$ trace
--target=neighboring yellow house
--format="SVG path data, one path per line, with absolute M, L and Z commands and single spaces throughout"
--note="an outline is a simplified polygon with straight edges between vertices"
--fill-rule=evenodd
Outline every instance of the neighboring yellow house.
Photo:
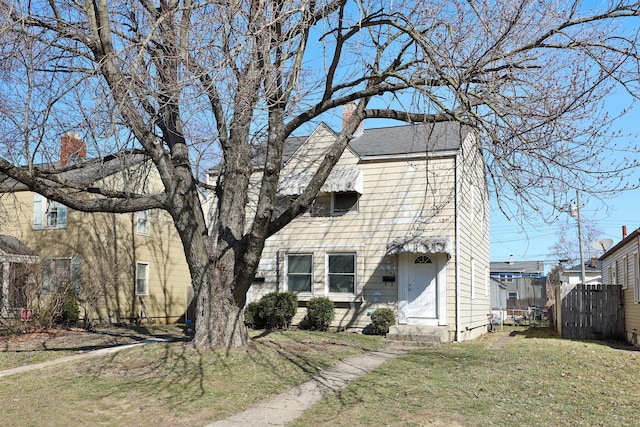
M 73 210 L 26 189 L 23 185 L 6 178 L 0 181 L 0 233 L 6 246 L 13 250 L 0 252 L 1 311 L 5 316 L 18 315 L 21 308 L 30 308 L 36 311 L 45 309 L 48 294 L 53 295 L 60 284 L 72 283 L 78 293 L 81 308 L 80 316 L 94 322 L 124 322 L 146 320 L 162 323 L 183 320 L 188 299 L 192 294 L 189 272 L 181 242 L 170 218 L 164 211 L 149 211 L 125 214 L 97 213 L 85 213 Z M 125 154 L 112 156 L 81 171 L 72 172 L 74 180 L 80 179 L 87 184 L 124 188 L 134 184 L 148 192 L 161 183 L 154 169 L 141 156 Z M 62 139 L 61 164 L 72 158 L 68 150 L 76 151 L 79 136 L 67 133 Z M 73 161 L 81 161 L 83 152 Z
M 640 246 L 640 229 L 636 229 L 603 254 L 599 259 L 602 263 L 602 283 L 606 285 L 617 285 L 622 286 L 625 323 L 625 334 L 627 341 L 640 348 L 638 336 L 640 332 L 640 266 L 639 262 Z
M 293 324 L 304 318 L 306 301 L 315 296 L 326 296 L 335 302 L 336 314 L 333 326 L 340 328 L 365 328 L 370 322 L 370 314 L 378 307 L 389 307 L 397 313 L 399 325 L 392 329 L 391 334 L 438 333 L 443 341 L 472 339 L 486 332 L 490 307 L 488 201 L 482 153 L 474 133 L 455 122 L 421 124 L 365 130 L 351 142 L 325 183 L 310 210 L 296 219 L 266 242 L 255 281 L 249 292 L 248 301 L 255 301 L 268 292 L 293 290 L 298 293 L 300 309 Z M 336 135 L 327 125 L 321 124 L 307 137 L 291 138 L 285 150 L 285 166 L 282 172 L 279 193 L 282 202 L 301 193 Z M 215 171 L 211 171 L 210 181 L 215 181 Z M 256 173 L 254 183 L 260 182 Z

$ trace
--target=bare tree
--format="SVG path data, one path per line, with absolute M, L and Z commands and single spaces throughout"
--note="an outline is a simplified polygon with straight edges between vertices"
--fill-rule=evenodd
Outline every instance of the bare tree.
M 309 206 L 362 119 L 384 118 L 410 122 L 459 121 L 476 129 L 482 140 L 488 175 L 499 201 L 511 194 L 524 213 L 539 210 L 540 205 L 563 206 L 568 188 L 607 192 L 626 186 L 619 176 L 633 164 L 601 162 L 612 144 L 611 120 L 602 109 L 605 97 L 615 88 L 638 94 L 638 1 L 617 0 L 594 9 L 580 2 L 491 1 L 258 0 L 220 1 L 167 0 L 21 1 L 1 0 L 1 63 L 10 72 L 1 83 L 3 146 L 0 171 L 47 197 L 83 211 L 128 212 L 159 207 L 170 214 L 183 243 L 197 299 L 196 346 L 245 346 L 247 339 L 241 312 L 266 239 L 278 231 Z M 36 166 L 41 161 L 53 158 L 51 142 L 69 128 L 91 138 L 90 152 L 100 157 L 133 148 L 151 159 L 163 180 L 164 191 L 150 195 L 82 186 Z M 272 215 L 286 139 L 333 115 L 338 108 L 355 100 L 358 106 L 305 190 L 279 216 Z M 200 202 L 200 165 L 219 154 L 216 219 L 209 227 Z M 265 152 L 257 207 L 249 213 L 246 206 L 256 144 Z M 83 197 L 89 189 L 95 197 Z
M 565 267 L 570 267 L 580 263 L 580 248 L 577 221 L 571 221 L 558 225 L 557 241 L 550 247 L 550 254 Z M 595 222 L 587 220 L 582 220 L 583 236 L 583 259 L 586 264 L 593 257 L 601 256 L 604 251 L 595 249 L 593 245 L 603 235 L 603 231 Z

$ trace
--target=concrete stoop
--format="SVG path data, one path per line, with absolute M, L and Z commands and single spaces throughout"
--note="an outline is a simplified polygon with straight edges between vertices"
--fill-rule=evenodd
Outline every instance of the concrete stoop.
M 385 341 L 390 345 L 418 347 L 425 347 L 436 346 L 443 342 L 447 341 L 448 331 L 443 328 L 427 326 L 401 325 L 393 325 L 385 337 Z

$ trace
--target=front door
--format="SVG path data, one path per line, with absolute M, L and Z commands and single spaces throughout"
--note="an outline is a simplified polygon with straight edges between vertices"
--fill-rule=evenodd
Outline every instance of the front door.
M 406 315 L 408 319 L 434 319 L 438 318 L 437 301 L 438 297 L 435 265 L 430 257 L 425 255 L 415 255 L 409 261 L 407 279 L 407 298 Z

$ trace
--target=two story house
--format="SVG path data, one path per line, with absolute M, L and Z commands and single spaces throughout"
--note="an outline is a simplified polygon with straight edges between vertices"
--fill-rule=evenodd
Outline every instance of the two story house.
M 82 317 L 95 322 L 121 322 L 136 321 L 142 318 L 163 323 L 182 319 L 192 293 L 189 273 L 181 242 L 170 218 L 162 211 L 149 211 L 126 214 L 98 213 L 85 213 L 73 210 L 29 190 L 23 185 L 6 177 L 0 177 L 0 243 L 0 277 L 2 281 L 2 313 L 6 316 L 15 315 L 22 308 L 34 309 L 34 317 L 47 310 L 46 305 L 62 286 L 72 285 L 78 294 Z M 48 165 L 52 169 L 61 167 L 71 162 L 83 162 L 82 168 L 65 172 L 74 182 L 82 182 L 87 186 L 102 186 L 114 189 L 128 188 L 137 191 L 153 191 L 156 186 L 162 185 L 151 163 L 142 156 L 123 152 L 98 161 L 85 159 L 85 147 L 77 134 L 67 133 L 61 139 L 60 162 Z
M 293 324 L 303 319 L 307 300 L 315 296 L 326 296 L 335 303 L 336 316 L 332 326 L 342 329 L 367 327 L 373 309 L 389 307 L 397 314 L 398 328 L 428 328 L 439 333 L 443 341 L 471 339 L 485 332 L 490 311 L 488 201 L 483 158 L 479 141 L 470 129 L 454 122 L 432 123 L 361 130 L 350 143 L 326 181 L 310 209 L 267 240 L 254 284 L 249 292 L 249 300 L 259 300 L 262 295 L 274 291 L 294 291 L 298 293 L 300 309 Z M 279 191 L 282 200 L 295 197 L 304 189 L 327 150 L 336 139 L 334 131 L 323 122 L 309 136 L 288 139 Z M 210 179 L 215 180 L 215 170 Z

